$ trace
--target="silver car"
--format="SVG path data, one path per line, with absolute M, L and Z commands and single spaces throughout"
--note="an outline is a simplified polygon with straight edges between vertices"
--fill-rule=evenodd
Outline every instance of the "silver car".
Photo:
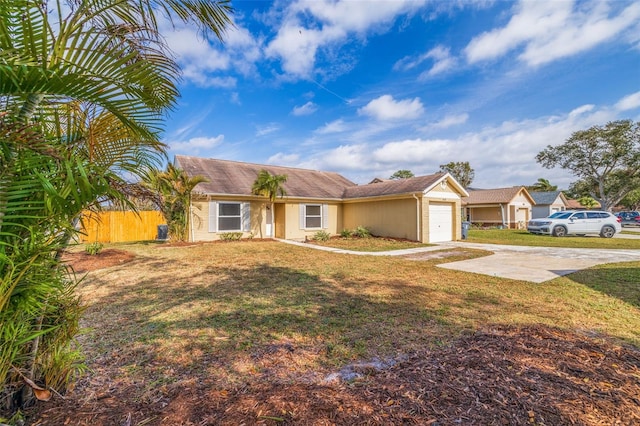
M 534 219 L 528 222 L 527 230 L 532 233 L 537 234 L 546 234 L 558 237 L 569 235 L 583 235 L 596 233 L 605 238 L 611 238 L 617 233 L 621 231 L 620 219 L 609 212 L 601 211 L 562 211 L 553 214 L 546 218 Z

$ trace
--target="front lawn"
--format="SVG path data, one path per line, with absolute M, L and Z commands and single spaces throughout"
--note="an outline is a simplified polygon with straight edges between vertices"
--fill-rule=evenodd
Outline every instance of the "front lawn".
M 432 246 L 429 244 L 424 244 L 412 241 L 375 237 L 368 238 L 332 238 L 326 241 L 310 241 L 310 244 L 314 244 L 323 246 L 355 251 L 370 252 L 378 252 L 425 247 Z
M 589 235 L 582 237 L 577 236 L 557 237 L 531 234 L 525 230 L 501 229 L 470 229 L 467 241 L 477 243 L 500 244 L 530 246 L 581 248 L 624 249 L 640 249 L 640 239 L 602 238 L 597 235 Z
M 593 351 L 608 350 L 621 341 L 640 346 L 640 290 L 634 277 L 640 276 L 640 262 L 607 265 L 539 284 L 435 268 L 437 263 L 479 256 L 479 252 L 456 248 L 456 256 L 419 261 L 404 258 L 342 255 L 269 241 L 175 247 L 137 244 L 117 246 L 137 256 L 132 261 L 89 273 L 78 289 L 88 307 L 82 324 L 90 330 L 79 339 L 91 371 L 62 408 L 45 410 L 40 424 L 62 424 L 66 416 L 75 424 L 117 424 L 133 418 L 133 424 L 238 424 L 351 424 L 355 423 L 386 424 L 412 419 L 455 425 L 456 417 L 421 412 L 438 401 L 442 410 L 459 409 L 469 417 L 469 404 L 477 405 L 476 421 L 487 417 L 486 409 L 503 410 L 509 424 L 527 424 L 545 419 L 555 425 L 568 408 L 557 407 L 555 415 L 543 412 L 553 395 L 567 395 L 563 389 L 529 390 L 527 398 L 542 398 L 534 405 L 526 405 L 516 391 L 504 405 L 485 403 L 472 394 L 468 403 L 452 401 L 451 396 L 491 389 L 503 381 L 502 396 L 513 387 L 503 376 L 513 374 L 513 379 L 553 386 L 588 386 L 587 361 L 580 361 L 581 379 L 543 379 L 575 362 L 564 358 L 571 347 L 593 358 L 600 382 L 607 373 Z M 406 365 L 406 373 L 433 369 L 454 376 L 444 380 L 437 396 L 417 408 L 410 406 L 426 397 L 420 393 L 439 384 L 397 378 L 374 392 L 377 370 L 414 358 L 416 363 Z M 577 387 L 578 411 L 612 424 L 614 418 L 590 409 L 593 393 Z M 560 365 L 539 373 L 532 369 L 534 353 L 525 348 L 539 338 L 544 360 Z M 447 352 L 448 366 L 457 359 L 464 363 L 454 369 L 429 361 L 424 351 Z M 504 348 L 522 351 L 522 368 L 504 358 Z M 601 350 L 587 345 L 587 336 L 613 337 Z M 501 367 L 486 377 L 472 372 L 488 366 Z M 630 367 L 618 360 L 615 368 L 629 377 L 634 364 Z M 344 374 L 344 384 L 326 381 L 336 373 Z M 463 375 L 479 383 L 471 385 L 456 381 Z M 631 394 L 640 391 L 640 382 L 628 389 Z M 518 231 L 499 231 L 506 235 L 519 235 Z M 474 365 L 473 354 L 484 357 Z M 557 353 L 548 345 L 558 343 Z M 480 328 L 486 331 L 473 338 Z

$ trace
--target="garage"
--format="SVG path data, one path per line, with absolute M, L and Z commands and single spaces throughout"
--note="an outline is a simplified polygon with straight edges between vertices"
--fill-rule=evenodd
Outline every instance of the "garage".
M 453 216 L 452 211 L 453 205 L 449 203 L 429 203 L 429 243 L 451 241 L 453 238 Z

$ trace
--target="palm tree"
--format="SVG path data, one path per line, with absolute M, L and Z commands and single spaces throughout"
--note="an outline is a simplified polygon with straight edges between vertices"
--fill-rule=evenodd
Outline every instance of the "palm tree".
M 160 197 L 159 207 L 167 223 L 169 230 L 169 235 L 179 241 L 187 241 L 191 212 L 191 195 L 195 187 L 200 183 L 208 181 L 205 177 L 200 175 L 189 177 L 184 170 L 176 167 L 172 164 L 168 164 L 166 171 L 162 172 L 158 171 L 153 172 L 148 179 L 149 185 L 159 193 Z
M 273 175 L 264 169 L 259 172 L 257 177 L 252 186 L 252 193 L 255 195 L 259 195 L 268 198 L 270 204 L 267 209 L 270 210 L 271 222 L 272 226 L 269 237 L 273 237 L 275 234 L 274 211 L 273 207 L 278 195 L 282 197 L 286 195 L 286 191 L 283 186 L 287 179 L 287 175 Z
M 557 186 L 550 183 L 549 180 L 543 178 L 539 178 L 536 183 L 528 187 L 529 190 L 536 192 L 546 192 L 557 191 Z
M 125 177 L 145 176 L 150 168 L 165 159 L 164 147 L 159 141 L 165 113 L 176 105 L 179 70 L 158 30 L 156 12 L 173 20 L 196 24 L 201 31 L 221 37 L 229 23 L 231 10 L 228 0 L 82 0 L 72 1 L 13 0 L 0 2 L 0 329 L 0 398 L 11 411 L 28 402 L 25 383 L 35 383 L 62 392 L 79 368 L 81 357 L 72 344 L 82 309 L 74 291 L 76 279 L 66 273 L 57 256 L 75 232 L 75 222 L 84 208 L 99 207 L 104 200 L 126 201 L 126 193 L 131 187 Z

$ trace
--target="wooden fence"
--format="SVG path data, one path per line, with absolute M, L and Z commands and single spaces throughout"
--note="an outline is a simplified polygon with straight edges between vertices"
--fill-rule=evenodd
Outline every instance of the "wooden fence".
M 137 214 L 130 211 L 106 211 L 98 213 L 86 212 L 83 216 L 81 230 L 80 241 L 88 243 L 97 242 L 108 243 L 153 240 L 157 238 L 158 232 L 158 225 L 165 224 L 165 219 L 159 211 L 141 211 Z

